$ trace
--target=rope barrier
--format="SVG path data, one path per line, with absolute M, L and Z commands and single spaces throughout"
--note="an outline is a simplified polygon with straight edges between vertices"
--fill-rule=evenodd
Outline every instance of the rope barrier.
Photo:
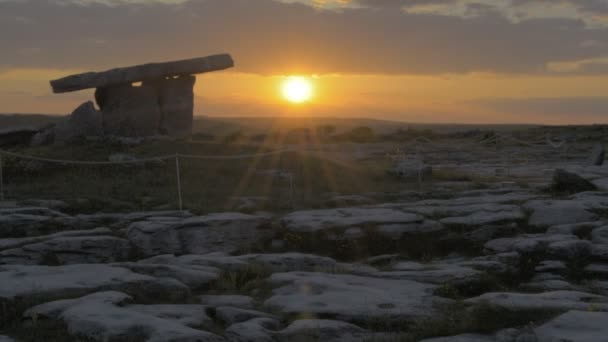
M 151 162 L 168 161 L 175 160 L 178 201 L 180 210 L 183 208 L 181 176 L 180 169 L 180 158 L 198 160 L 237 160 L 264 157 L 282 154 L 292 152 L 323 153 L 323 151 L 311 149 L 304 149 L 289 148 L 279 150 L 246 154 L 228 155 L 194 155 L 178 153 L 145 158 L 115 161 L 90 161 L 48 158 L 18 153 L 0 149 L 0 200 L 3 201 L 5 197 L 3 173 L 3 157 L 6 156 L 28 160 L 44 162 L 67 165 L 87 165 L 91 166 L 114 165 L 137 164 Z M 491 142 L 495 144 L 497 149 L 499 142 L 513 142 L 535 148 L 546 146 L 556 149 L 561 148 L 568 142 L 564 139 L 558 143 L 553 142 L 547 132 L 543 140 L 540 140 L 531 142 L 522 140 L 506 134 L 498 134 L 473 141 L 463 141 L 451 142 L 449 146 L 454 147 L 460 152 L 464 146 L 479 146 Z M 414 147 L 417 161 L 420 153 L 431 153 L 434 151 L 421 151 L 419 147 L 428 146 L 437 151 L 446 151 L 448 147 L 425 137 L 418 137 L 408 143 Z M 294 189 L 293 178 L 291 174 L 290 185 L 290 192 L 291 200 L 293 203 L 293 193 Z M 419 181 L 421 184 L 421 175 L 419 169 Z M 397 153 L 401 155 L 401 149 L 399 148 Z M 502 164 L 507 164 L 504 160 Z
M 0 149 L 0 155 L 4 155 L 23 159 L 37 161 L 61 164 L 88 165 L 110 165 L 133 164 L 170 160 L 176 158 L 208 160 L 244 159 L 268 156 L 297 151 L 296 149 L 287 149 L 268 152 L 223 156 L 201 155 L 175 154 L 147 158 L 119 161 L 85 161 L 77 160 L 57 159 L 21 154 Z
M 207 160 L 235 160 L 255 158 L 281 154 L 298 150 L 294 149 L 286 149 L 274 151 L 258 153 L 224 156 L 194 155 L 182 154 L 176 153 L 172 155 L 167 155 L 147 158 L 119 161 L 86 161 L 78 160 L 56 159 L 29 155 L 17 153 L 0 149 L 0 201 L 4 201 L 4 190 L 3 173 L 2 156 L 8 156 L 28 160 L 52 163 L 66 165 L 86 165 L 91 166 L 114 165 L 137 164 L 142 163 L 175 160 L 177 190 L 179 210 L 183 210 L 182 186 L 181 181 L 180 162 L 180 158 L 188 159 Z M 293 192 L 293 180 L 290 180 L 290 192 Z

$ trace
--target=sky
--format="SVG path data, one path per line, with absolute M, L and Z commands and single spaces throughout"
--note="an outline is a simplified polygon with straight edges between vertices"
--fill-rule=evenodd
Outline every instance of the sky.
M 93 98 L 91 91 L 52 95 L 48 81 L 74 73 L 230 52 L 235 61 L 235 68 L 225 71 L 199 75 L 195 89 L 195 114 L 214 116 L 308 116 L 361 117 L 415 122 L 587 124 L 608 122 L 608 0 L 0 0 L 0 112 L 68 114 L 81 103 Z M 308 77 L 314 85 L 314 96 L 310 102 L 295 105 L 281 97 L 280 86 L 290 74 Z

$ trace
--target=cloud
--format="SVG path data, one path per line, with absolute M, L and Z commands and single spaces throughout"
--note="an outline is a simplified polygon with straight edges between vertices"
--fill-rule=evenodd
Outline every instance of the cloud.
M 477 0 L 430 0 L 352 0 L 301 1 L 245 0 L 35 0 L 0 0 L 0 40 L 3 44 L 0 69 L 22 67 L 96 70 L 125 65 L 198 56 L 228 51 L 234 55 L 238 71 L 265 74 L 308 73 L 427 74 L 483 72 L 506 73 L 551 73 L 550 63 L 591 60 L 608 56 L 608 27 L 590 27 L 580 18 L 555 17 L 529 18 L 515 22 L 504 15 L 493 3 L 511 3 L 507 1 Z M 439 5 L 462 4 L 475 15 L 445 15 L 431 12 L 423 14 L 407 10 L 422 3 Z M 538 6 L 543 1 L 519 0 L 513 6 Z M 585 11 L 601 10 L 587 4 Z M 328 7 L 341 10 L 319 10 Z M 395 10 L 403 5 L 406 10 Z

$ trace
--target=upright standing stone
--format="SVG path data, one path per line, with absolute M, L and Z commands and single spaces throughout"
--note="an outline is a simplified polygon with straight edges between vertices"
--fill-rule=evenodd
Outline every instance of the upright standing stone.
M 189 137 L 192 133 L 193 123 L 193 112 L 194 96 L 193 89 L 196 79 L 194 76 L 181 76 L 177 78 L 171 78 L 156 82 L 159 104 L 161 113 L 160 128 L 161 134 L 165 134 L 172 137 L 183 138 Z
M 588 161 L 589 166 L 590 165 L 599 166 L 603 165 L 605 156 L 605 151 L 604 147 L 601 143 L 597 143 L 594 147 Z
M 111 136 L 134 137 L 153 136 L 159 134 L 158 128 L 161 118 L 161 114 L 157 98 L 157 92 L 155 87 L 144 84 L 138 88 L 131 85 L 118 86 L 103 88 L 98 88 L 95 95 L 97 102 L 103 113 L 103 125 L 105 134 Z

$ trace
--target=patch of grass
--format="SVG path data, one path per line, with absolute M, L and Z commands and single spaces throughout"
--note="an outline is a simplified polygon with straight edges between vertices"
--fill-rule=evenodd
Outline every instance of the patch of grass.
M 51 266 L 59 266 L 62 264 L 57 255 L 52 251 L 44 251 L 42 255 L 39 263 L 40 265 Z
M 446 298 L 458 300 L 468 298 L 475 297 L 488 292 L 501 292 L 509 290 L 511 287 L 506 282 L 503 276 L 489 273 L 484 273 L 474 280 L 463 282 L 450 282 L 442 284 L 435 290 L 434 294 Z
M 447 181 L 468 182 L 472 182 L 474 177 L 470 174 L 461 171 L 457 171 L 444 169 L 440 169 L 438 170 L 433 170 L 432 179 L 436 181 Z
M 490 334 L 502 329 L 524 326 L 548 320 L 556 316 L 560 312 L 545 310 L 515 311 L 483 303 L 468 307 L 458 301 L 440 308 L 436 314 L 408 325 L 392 326 L 381 325 L 372 327 L 373 331 L 394 333 L 386 337 L 373 337 L 367 342 L 416 342 L 424 339 L 436 337 L 451 336 L 468 333 Z
M 30 322 L 17 326 L 6 332 L 17 341 L 24 342 L 38 342 L 42 341 L 49 342 L 83 342 L 96 341 L 85 337 L 70 335 L 67 326 L 63 321 L 43 319 L 35 322 Z M 129 340 L 129 342 L 140 342 L 138 341 L 133 341 Z
M 285 241 L 287 250 L 328 256 L 338 260 L 351 261 L 357 261 L 368 257 L 385 254 L 400 254 L 410 259 L 419 260 L 431 260 L 448 255 L 452 252 L 468 255 L 478 255 L 480 251 L 480 246 L 473 246 L 465 240 L 457 237 L 450 239 L 444 239 L 444 232 L 406 234 L 397 239 L 378 233 L 374 225 L 360 227 L 365 234 L 360 238 L 354 239 L 341 239 L 342 229 L 331 229 L 310 233 L 297 233 L 278 230 L 276 238 Z
M 251 263 L 245 268 L 239 271 L 228 271 L 222 272 L 220 276 L 210 287 L 211 293 L 226 294 L 243 294 L 252 296 L 255 298 L 265 298 L 270 294 L 271 290 L 266 280 L 272 274 L 271 270 L 263 265 L 255 263 Z

